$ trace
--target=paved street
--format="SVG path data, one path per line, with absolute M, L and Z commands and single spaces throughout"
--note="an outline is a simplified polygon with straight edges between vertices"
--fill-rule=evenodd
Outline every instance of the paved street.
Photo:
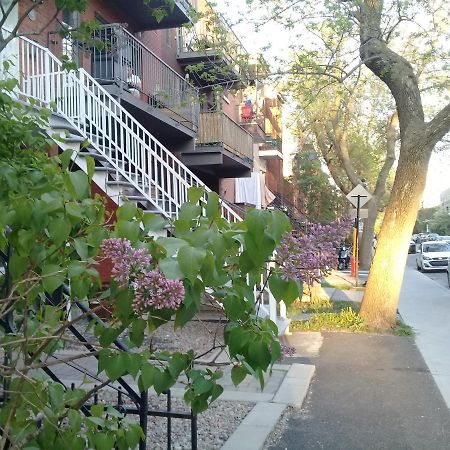
M 303 408 L 290 415 L 278 441 L 269 446 L 270 450 L 319 449 L 360 450 L 423 449 L 450 450 L 450 354 L 448 350 L 450 339 L 450 291 L 447 285 L 445 272 L 422 274 L 415 269 L 415 256 L 410 254 L 405 274 L 399 309 L 400 313 L 406 323 L 413 327 L 416 334 L 414 338 L 392 336 L 343 333 L 321 333 L 323 341 L 315 353 L 305 354 L 302 361 L 316 365 L 316 373 Z M 298 356 L 302 355 L 300 344 L 302 337 L 294 334 L 288 338 L 288 342 L 296 347 Z
M 445 269 L 441 271 L 429 272 L 422 273 L 426 276 L 440 285 L 444 287 L 448 288 L 448 282 L 446 273 Z M 407 265 L 407 267 L 410 267 L 416 269 L 416 254 L 412 254 L 408 256 Z

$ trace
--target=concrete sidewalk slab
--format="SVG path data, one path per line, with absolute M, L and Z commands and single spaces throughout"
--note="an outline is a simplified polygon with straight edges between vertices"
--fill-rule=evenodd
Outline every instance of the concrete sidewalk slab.
M 293 364 L 287 373 L 281 385 L 273 398 L 273 402 L 278 403 L 295 406 L 300 408 L 306 395 L 315 370 L 315 365 L 297 364 Z
M 239 426 L 223 446 L 221 450 L 235 450 L 239 449 L 252 450 L 258 450 L 262 448 L 267 437 L 270 433 L 275 425 L 278 421 L 287 405 L 283 404 L 261 402 L 256 405 Z
M 407 267 L 405 271 L 399 306 L 399 311 L 402 318 L 416 333 L 416 343 L 439 388 L 448 408 L 450 408 L 450 353 L 449 349 L 450 337 L 450 291 L 424 275 L 411 268 Z

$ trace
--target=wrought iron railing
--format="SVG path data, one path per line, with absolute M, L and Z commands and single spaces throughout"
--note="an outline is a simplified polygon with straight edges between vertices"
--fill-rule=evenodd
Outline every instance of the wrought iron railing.
M 106 160 L 116 172 L 120 176 L 129 182 L 165 217 L 176 218 L 182 204 L 188 200 L 188 189 L 192 186 L 203 186 L 206 192 L 210 191 L 202 181 L 157 140 L 129 113 L 90 75 L 83 69 L 69 72 L 63 69 L 62 63 L 47 49 L 24 37 L 18 38 L 19 44 L 20 95 L 32 98 L 53 109 L 77 129 Z M 229 221 L 234 222 L 242 220 L 228 205 L 222 202 L 222 215 Z
M 79 57 L 78 42 L 70 42 L 70 36 L 62 40 L 62 49 L 55 49 L 54 54 L 67 53 L 68 50 L 75 55 L 76 62 L 94 77 L 101 84 L 113 82 L 154 107 L 163 109 L 165 113 L 178 122 L 195 131 L 198 125 L 199 111 L 199 97 L 197 89 L 156 55 L 146 46 L 132 35 L 121 24 L 107 24 L 94 31 L 88 49 L 85 42 L 82 46 L 84 53 L 90 55 L 90 58 Z M 50 41 L 55 44 L 59 38 L 55 38 Z
M 197 22 L 179 29 L 178 40 L 178 55 L 182 56 L 187 53 L 197 53 L 202 54 L 207 57 L 217 54 L 221 55 L 223 59 L 239 73 L 242 71 L 239 68 L 239 62 L 248 60 L 249 55 L 245 48 L 224 17 L 216 12 L 208 5 Z

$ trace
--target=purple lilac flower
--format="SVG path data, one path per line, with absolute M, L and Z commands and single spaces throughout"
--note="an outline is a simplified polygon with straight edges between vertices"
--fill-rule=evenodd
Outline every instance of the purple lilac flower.
M 295 347 L 289 346 L 290 345 L 281 344 L 281 349 L 282 357 L 292 357 L 294 356 L 296 351 Z
M 101 245 L 101 248 L 105 256 L 111 260 L 113 267 L 111 272 L 112 276 L 118 283 L 123 284 L 127 283 L 132 278 L 147 271 L 152 259 L 147 250 L 145 249 L 134 249 L 129 240 L 120 238 L 110 238 L 103 241 Z
M 185 293 L 183 283 L 178 280 L 171 280 L 167 278 L 157 270 L 153 270 L 139 276 L 131 285 L 135 292 L 135 297 L 133 303 L 133 308 L 136 313 L 141 314 L 150 308 L 161 309 L 177 309 L 183 301 Z
M 348 219 L 338 219 L 326 225 L 316 224 L 309 224 L 303 232 L 296 236 L 289 234 L 285 235 L 277 251 L 276 259 L 281 268 L 284 278 L 289 279 L 297 279 L 311 286 L 316 281 L 320 281 L 321 278 L 329 273 L 333 267 L 336 267 L 338 259 L 336 249 L 349 233 L 351 221 Z

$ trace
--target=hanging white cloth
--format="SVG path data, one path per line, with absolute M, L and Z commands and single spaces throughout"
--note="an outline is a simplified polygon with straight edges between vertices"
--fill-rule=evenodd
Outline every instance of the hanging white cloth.
M 261 189 L 260 172 L 252 172 L 251 177 L 241 178 L 235 178 L 235 203 L 244 203 L 254 205 L 256 209 L 261 209 Z

